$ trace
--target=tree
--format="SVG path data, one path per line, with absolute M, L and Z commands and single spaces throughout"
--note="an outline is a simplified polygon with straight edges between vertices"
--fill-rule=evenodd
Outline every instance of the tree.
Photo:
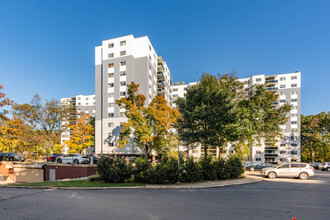
M 199 83 L 189 88 L 186 95 L 186 98 L 179 98 L 177 102 L 179 110 L 183 119 L 181 123 L 182 128 L 181 139 L 188 145 L 196 146 L 196 144 L 201 144 L 204 148 L 204 156 L 207 157 L 207 151 L 208 147 L 222 147 L 229 141 L 235 140 L 236 133 L 235 130 L 235 124 L 238 123 L 237 113 L 235 107 L 235 99 L 238 93 L 236 91 L 235 87 L 231 88 L 230 85 L 239 86 L 232 75 L 227 75 L 216 77 L 210 74 L 204 73 L 201 78 Z
M 330 158 L 330 132 L 329 134 L 330 126 L 330 112 L 327 113 L 323 112 L 315 115 L 301 116 L 301 132 L 302 154 L 302 159 L 306 161 L 328 161 Z
M 255 141 L 260 141 L 261 137 L 275 144 L 275 138 L 281 136 L 280 131 L 280 125 L 284 125 L 287 120 L 286 114 L 291 110 L 291 106 L 287 104 L 283 105 L 279 107 L 275 107 L 274 104 L 277 100 L 278 96 L 272 92 L 268 92 L 263 85 L 259 85 L 255 87 L 252 87 L 250 91 L 249 96 L 245 98 L 242 96 L 241 100 L 238 103 L 238 115 L 240 123 L 239 122 L 237 131 L 239 135 L 238 141 L 247 143 L 249 148 L 253 145 Z
M 61 123 L 62 119 L 68 116 L 68 110 L 67 106 L 63 106 L 56 100 L 46 101 L 45 105 L 42 105 L 40 96 L 36 94 L 33 98 L 30 104 L 27 103 L 23 104 L 13 104 L 13 114 L 21 119 L 27 124 L 36 132 L 36 136 L 38 140 L 43 145 L 45 149 L 53 153 L 53 149 L 54 145 L 60 143 L 60 136 L 62 129 L 62 125 Z
M 3 88 L 4 87 L 0 84 L 0 122 L 8 119 L 7 118 L 5 115 L 8 111 L 3 109 L 2 111 L 1 109 L 2 107 L 11 105 L 12 103 L 12 101 L 8 98 L 5 97 L 7 96 L 3 93 L 1 91 Z
M 71 130 L 72 130 L 71 137 L 69 141 L 65 141 L 65 143 L 69 148 L 71 153 L 79 153 L 84 150 L 92 146 L 94 146 L 94 130 L 93 126 L 90 122 L 90 117 L 87 113 L 87 115 L 83 115 L 79 117 L 76 124 L 70 126 Z
M 129 144 L 129 138 L 133 137 L 133 141 L 137 147 L 143 150 L 146 157 L 153 151 L 160 154 L 166 154 L 174 141 L 175 133 L 174 127 L 180 117 L 179 112 L 175 109 L 168 106 L 166 101 L 163 96 L 156 96 L 149 105 L 148 107 L 145 107 L 145 96 L 138 93 L 138 89 L 139 85 L 132 82 L 128 87 L 128 96 L 116 101 L 120 108 L 125 108 L 125 115 L 128 119 L 128 122 L 122 124 L 122 129 L 120 133 L 119 147 L 123 147 Z
M 15 119 L 5 119 L 7 120 L 1 122 L 0 125 L 0 151 L 11 152 L 21 152 L 24 150 L 25 144 L 22 137 L 23 137 L 24 127 L 23 121 L 17 118 L 13 118 Z

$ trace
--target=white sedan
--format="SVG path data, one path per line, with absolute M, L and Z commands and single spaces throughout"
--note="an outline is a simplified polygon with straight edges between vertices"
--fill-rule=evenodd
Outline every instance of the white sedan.
M 57 158 L 56 161 L 58 163 L 63 163 L 78 164 L 87 163 L 89 162 L 89 158 L 83 157 L 82 155 L 76 154 L 66 154 L 68 155 L 63 155 Z

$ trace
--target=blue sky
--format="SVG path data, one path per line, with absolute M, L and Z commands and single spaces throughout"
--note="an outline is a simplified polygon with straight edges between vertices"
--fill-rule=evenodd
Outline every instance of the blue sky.
M 262 0 L 192 1 L 142 1 L 82 1 L 66 0 L 48 1 L 40 0 L 10 1 L 0 0 L 0 84 L 4 84 L 4 92 L 17 103 L 28 102 L 36 92 L 44 99 L 68 97 L 78 94 L 94 94 L 94 47 L 100 45 L 103 40 L 130 34 L 138 37 L 148 35 L 159 56 L 165 59 L 170 69 L 174 81 L 197 82 L 203 72 L 218 73 L 236 72 L 238 77 L 248 77 L 255 74 L 273 74 L 293 72 L 297 70 L 302 72 L 302 114 L 312 114 L 330 110 L 330 12 L 330 0 L 284 0 L 268 1 Z

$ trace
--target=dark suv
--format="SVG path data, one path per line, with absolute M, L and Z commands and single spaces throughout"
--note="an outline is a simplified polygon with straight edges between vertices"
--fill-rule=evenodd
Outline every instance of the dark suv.
M 4 160 L 9 161 L 19 161 L 23 162 L 27 159 L 23 156 L 19 155 L 16 153 L 12 153 L 8 152 L 10 153 L 5 153 L 4 156 Z

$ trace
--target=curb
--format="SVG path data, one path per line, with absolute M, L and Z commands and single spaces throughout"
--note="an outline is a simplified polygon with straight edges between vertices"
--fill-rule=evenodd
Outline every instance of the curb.
M 0 188 L 11 188 L 32 189 L 49 189 L 58 190 L 56 189 L 63 190 L 113 190 L 136 189 L 194 189 L 215 188 L 227 186 L 231 186 L 247 184 L 253 183 L 260 182 L 264 179 L 260 177 L 245 177 L 244 179 L 230 180 L 225 180 L 216 182 L 200 183 L 187 184 L 177 185 L 148 185 L 144 186 L 128 187 L 59 187 L 37 186 L 20 186 L 10 185 L 12 186 L 4 185 L 0 186 Z M 214 184 L 217 183 L 219 184 Z

